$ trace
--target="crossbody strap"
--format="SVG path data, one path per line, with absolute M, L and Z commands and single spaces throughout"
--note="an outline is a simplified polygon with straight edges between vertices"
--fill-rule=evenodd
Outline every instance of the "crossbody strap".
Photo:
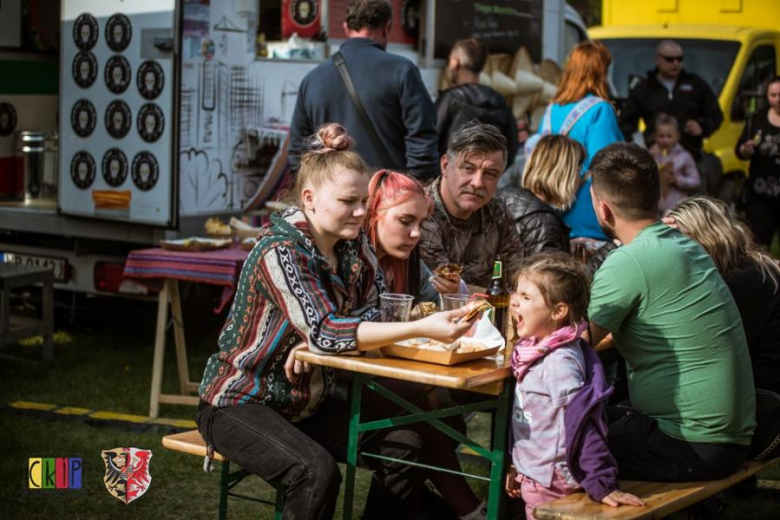
M 388 152 L 384 145 L 377 134 L 374 126 L 364 108 L 357 94 L 346 66 L 346 63 L 341 52 L 336 52 L 332 58 L 335 65 L 340 74 L 349 95 L 357 112 L 365 131 L 367 132 L 374 148 L 378 153 L 383 162 L 381 166 L 385 168 L 392 167 L 392 163 Z
M 580 118 L 592 108 L 598 104 L 606 101 L 596 96 L 592 96 L 581 100 L 569 113 L 562 124 L 558 132 L 561 135 L 566 136 Z

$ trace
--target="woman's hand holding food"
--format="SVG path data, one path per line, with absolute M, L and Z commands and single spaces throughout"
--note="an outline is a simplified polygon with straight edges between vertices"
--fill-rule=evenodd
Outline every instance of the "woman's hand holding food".
M 445 277 L 436 275 L 431 278 L 431 283 L 436 291 L 440 294 L 454 294 L 459 293 L 461 280 L 460 275 L 456 274 Z
M 420 320 L 414 322 L 419 328 L 419 332 L 418 336 L 430 338 L 445 343 L 452 343 L 466 333 L 470 329 L 474 322 L 474 318 L 468 321 L 460 322 L 455 322 L 467 314 L 469 310 L 466 306 L 462 308 L 450 311 L 438 312 Z

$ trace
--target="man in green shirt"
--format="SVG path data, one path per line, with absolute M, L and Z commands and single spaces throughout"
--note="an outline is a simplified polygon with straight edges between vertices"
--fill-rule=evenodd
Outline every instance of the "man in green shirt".
M 744 461 L 755 427 L 755 398 L 752 371 L 740 315 L 730 292 L 707 253 L 700 245 L 657 220 L 660 184 L 656 162 L 647 151 L 633 144 L 619 143 L 604 148 L 594 157 L 590 170 L 593 180 L 591 191 L 597 218 L 605 232 L 625 244 L 610 254 L 594 276 L 589 312 L 594 344 L 610 332 L 627 365 L 630 405 L 612 410 L 608 441 L 618 463 L 621 478 L 668 481 L 720 479 L 736 471 Z

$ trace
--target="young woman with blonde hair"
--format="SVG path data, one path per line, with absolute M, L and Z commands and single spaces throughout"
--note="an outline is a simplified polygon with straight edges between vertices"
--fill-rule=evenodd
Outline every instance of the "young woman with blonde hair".
M 592 252 L 605 244 L 609 240 L 599 225 L 592 205 L 590 192 L 591 180 L 585 176 L 594 155 L 605 146 L 624 140 L 619 128 L 614 108 L 608 100 L 607 71 L 611 58 L 608 50 L 601 43 L 588 41 L 579 44 L 571 51 L 558 84 L 558 92 L 546 112 L 539 130 L 539 135 L 558 134 L 566 136 L 580 143 L 585 148 L 585 157 L 580 168 L 580 176 L 583 180 L 577 191 L 573 204 L 563 215 L 563 220 L 571 230 L 570 237 L 584 239 L 583 244 Z
M 539 253 L 558 251 L 569 252 L 570 246 L 568 229 L 561 218 L 560 213 L 569 209 L 574 202 L 581 183 L 580 170 L 585 154 L 584 150 L 580 144 L 562 135 L 546 135 L 539 139 L 525 164 L 522 180 L 523 186 L 509 185 L 502 193 L 513 216 L 523 248 L 523 257 L 527 258 Z
M 756 242 L 750 229 L 729 212 L 728 206 L 722 201 L 704 196 L 696 196 L 684 200 L 669 212 L 663 220 L 703 246 L 710 256 L 730 289 L 741 315 L 750 353 L 756 387 L 780 393 L 780 310 L 780 267 Z
M 285 518 L 332 519 L 341 481 L 337 460 L 344 460 L 350 416 L 350 405 L 331 396 L 335 378 L 334 370 L 320 366 L 310 367 L 293 357 L 299 347 L 330 355 L 375 349 L 404 339 L 425 336 L 449 342 L 464 334 L 473 323 L 456 324 L 452 321 L 466 313 L 462 310 L 438 313 L 413 323 L 377 323 L 379 295 L 385 288 L 373 249 L 362 229 L 368 198 L 369 169 L 361 157 L 348 149 L 353 143 L 342 126 L 331 123 L 320 128 L 310 143 L 310 151 L 303 155 L 292 196 L 295 206 L 271 217 L 271 222 L 263 228 L 242 269 L 232 309 L 218 339 L 219 351 L 209 358 L 199 390 L 198 427 L 212 455 L 215 450 L 266 481 L 285 486 Z M 399 463 L 372 459 L 369 465 L 375 471 L 364 512 L 365 518 L 407 518 L 413 515 L 422 474 L 418 469 Z M 365 442 L 367 451 L 414 462 L 426 462 L 429 450 L 426 437 L 419 428 L 401 427 L 382 431 Z M 386 417 L 390 402 L 366 394 L 361 412 L 365 419 Z

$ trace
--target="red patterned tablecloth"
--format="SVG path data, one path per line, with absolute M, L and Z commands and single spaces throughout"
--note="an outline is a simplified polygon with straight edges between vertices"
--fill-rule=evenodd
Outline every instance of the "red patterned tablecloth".
M 156 280 L 175 279 L 224 286 L 221 302 L 215 312 L 221 312 L 230 301 L 234 295 L 242 266 L 249 252 L 239 248 L 232 248 L 201 252 L 171 251 L 158 248 L 130 251 L 125 265 L 124 276 L 133 279 Z

